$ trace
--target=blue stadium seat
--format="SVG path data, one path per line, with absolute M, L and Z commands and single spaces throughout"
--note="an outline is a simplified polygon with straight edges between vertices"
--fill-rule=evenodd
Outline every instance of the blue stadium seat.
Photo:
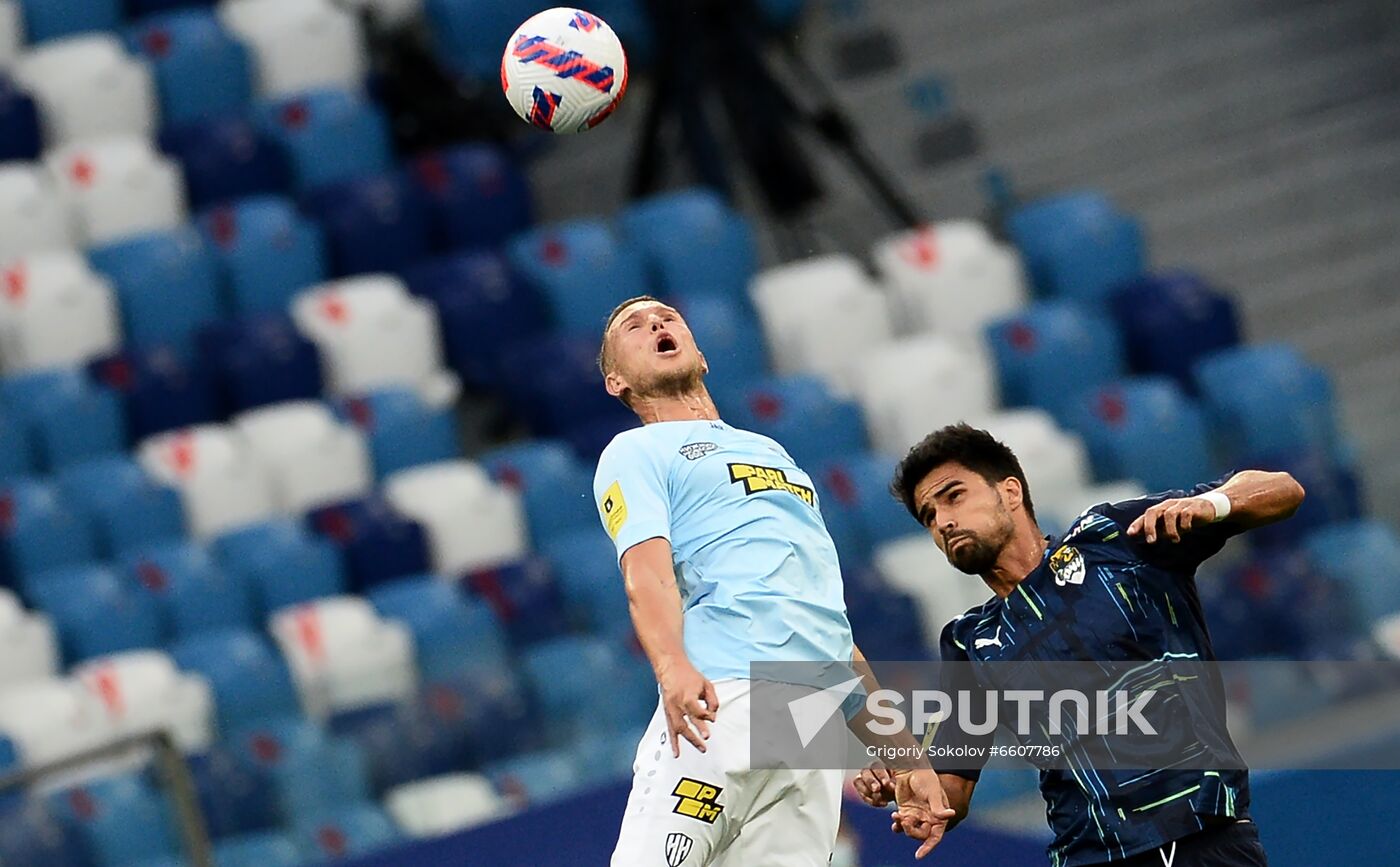
M 3 572 L 6 582 L 22 588 L 31 576 L 48 570 L 88 563 L 97 556 L 97 547 L 91 529 L 78 512 L 61 499 L 55 486 L 32 479 L 16 479 L 8 482 L 0 495 L 0 548 L 4 553 Z
M 410 162 L 413 178 L 428 200 L 433 219 L 435 242 L 442 249 L 464 251 L 499 247 L 512 236 L 529 228 L 533 222 L 533 207 L 529 182 L 521 168 L 500 148 L 484 144 L 469 144 L 422 155 Z
M 115 557 L 132 548 L 179 540 L 186 534 L 183 508 L 178 492 L 153 482 L 132 459 L 121 456 L 111 456 L 76 464 L 60 472 L 56 479 L 62 498 L 86 518 L 95 535 L 98 550 L 106 557 Z
M 187 756 L 192 779 L 209 836 L 217 843 L 238 841 L 237 835 L 248 835 L 274 828 L 280 820 L 276 804 L 267 795 L 263 776 L 240 761 L 226 740 L 216 743 L 208 752 Z
M 1325 527 L 1307 535 L 1303 546 L 1317 569 L 1324 575 L 1346 588 L 1358 623 L 1363 624 L 1400 611 L 1400 538 L 1392 528 L 1377 520 L 1364 520 Z
M 60 568 L 33 576 L 27 582 L 26 595 L 40 608 L 51 616 L 59 634 L 65 660 L 70 663 L 89 658 L 129 650 L 161 647 L 165 635 L 159 606 L 155 599 L 129 584 L 113 569 L 107 566 L 89 565 Z
M 87 459 L 123 452 L 126 444 L 126 435 L 120 398 L 112 390 L 94 383 L 77 369 L 54 369 L 10 376 L 0 381 L 0 404 L 24 426 L 35 449 L 38 465 L 52 472 Z
M 400 470 L 424 464 L 455 459 L 461 457 L 461 441 L 455 417 L 451 408 L 436 409 L 426 404 L 416 392 L 401 388 L 391 388 L 342 401 L 339 406 L 341 415 L 359 427 L 367 437 L 377 478 L 381 480 Z
M 543 334 L 548 325 L 548 314 L 537 293 L 512 273 L 501 255 L 485 252 L 456 255 L 424 262 L 404 271 L 404 277 L 412 291 L 433 301 L 437 306 L 447 361 L 465 381 L 478 387 L 489 387 L 501 369 L 501 359 L 510 343 Z
M 518 25 L 539 11 L 539 4 L 520 0 L 426 0 L 424 5 L 436 54 L 440 62 L 457 74 L 489 82 L 499 81 L 502 50 Z
M 1361 517 L 1364 510 L 1361 484 L 1355 467 L 1341 462 L 1325 451 L 1314 449 L 1279 455 L 1269 455 L 1250 462 L 1249 467 L 1263 470 L 1288 472 L 1303 486 L 1307 495 L 1295 515 L 1290 519 L 1250 530 L 1250 542 L 1256 549 L 1287 548 L 1295 546 L 1299 534 L 1305 528 L 1312 530 L 1331 524 L 1352 521 Z
M 1135 280 L 1119 288 L 1111 298 L 1111 307 L 1123 337 L 1129 363 L 1136 372 L 1169 375 L 1189 391 L 1194 391 L 1195 384 L 1191 374 L 1194 363 L 1209 353 L 1239 345 L 1241 339 L 1240 326 L 1235 306 L 1229 297 L 1213 288 L 1201 276 L 1185 271 L 1165 271 Z
M 568 436 L 573 429 L 602 420 L 614 421 L 619 425 L 636 425 L 635 417 L 618 401 L 606 393 L 596 363 L 600 333 L 590 338 L 581 336 L 567 338 L 553 337 L 538 338 L 518 343 L 502 355 L 501 379 L 495 384 L 501 396 L 512 403 L 518 415 L 529 422 L 538 436 Z
M 1277 655 L 1295 659 L 1311 657 L 1310 649 L 1355 636 L 1358 628 L 1347 587 L 1319 572 L 1306 555 L 1296 550 L 1280 550 L 1255 556 L 1220 576 L 1204 576 L 1200 584 L 1202 607 L 1210 624 L 1213 648 L 1220 659 L 1231 660 Z
M 631 205 L 619 217 L 623 234 L 639 251 L 644 258 L 656 285 L 666 296 L 684 299 L 713 294 L 747 304 L 748 286 L 758 267 L 758 256 L 752 229 L 742 215 L 728 207 L 721 196 L 709 189 L 697 188 L 656 196 Z
M 239 575 L 250 590 L 259 609 L 266 615 L 285 606 L 345 593 L 346 581 L 339 553 L 333 544 L 313 534 L 297 522 L 289 519 L 275 519 L 241 528 L 214 539 L 212 549 L 222 568 L 230 574 Z
M 127 0 L 127 6 L 132 16 L 137 17 L 167 12 L 174 10 L 215 5 L 216 0 Z
M 159 136 L 160 148 L 181 162 L 192 209 L 202 209 L 218 203 L 259 195 L 274 195 L 289 191 L 292 183 L 291 164 L 278 139 L 264 132 L 250 120 L 235 114 L 168 127 Z
M 563 748 L 527 754 L 488 765 L 484 770 L 502 793 L 518 806 L 542 804 L 562 799 L 576 792 L 582 784 L 582 776 L 578 758 L 572 749 Z
M 6 481 L 32 474 L 39 469 L 35 464 L 34 448 L 30 438 L 30 433 L 21 420 L 20 415 L 0 407 L 0 482 Z
M 120 26 L 122 15 L 121 0 L 18 0 L 23 13 L 24 29 L 28 42 L 32 44 L 66 36 L 97 31 L 114 31 Z
M 297 292 L 328 279 L 329 272 L 320 228 L 300 214 L 290 200 L 277 196 L 265 195 L 243 199 L 205 211 L 198 219 L 198 225 L 215 257 L 220 261 L 231 294 L 232 306 L 240 313 L 284 313 Z
M 846 566 L 843 552 L 843 574 L 848 576 L 845 582 L 845 601 L 853 633 L 859 635 L 862 652 L 870 659 L 919 661 L 938 658 L 924 631 L 917 601 L 909 595 L 890 587 L 875 568 Z
M 810 375 L 764 377 L 734 391 L 716 390 L 714 394 L 717 406 L 723 419 L 734 427 L 763 434 L 774 439 L 804 468 L 814 467 L 832 457 L 864 451 L 867 447 L 865 428 L 859 409 L 854 403 L 835 398 L 820 379 Z
M 818 493 L 823 514 L 839 512 L 856 530 L 860 544 L 854 565 L 866 561 L 873 549 L 882 543 L 919 532 L 918 527 L 901 504 L 888 492 L 896 461 L 885 455 L 867 452 L 851 454 L 824 462 L 811 474 Z
M 1119 285 L 1139 275 L 1146 267 L 1146 244 L 1141 224 L 1135 219 L 1120 213 L 1101 193 L 1085 192 L 1062 195 L 1025 205 L 1011 214 L 1007 222 L 1008 234 L 1021 251 L 1035 285 L 1044 294 L 1093 302 L 1102 301 Z
M 299 332 L 289 316 L 281 314 L 260 314 L 237 319 L 224 320 L 203 333 L 200 341 L 203 357 L 214 378 L 217 393 L 224 412 L 231 415 L 266 405 L 288 401 L 318 399 L 323 390 L 324 370 L 321 358 L 314 344 Z
M 505 564 L 495 568 L 468 573 L 464 578 L 465 586 L 477 597 L 490 604 L 514 645 L 520 647 L 557 637 L 567 632 L 567 622 L 562 599 L 548 562 L 539 557 L 531 557 L 521 561 Z
M 619 241 L 608 224 L 600 220 L 578 220 L 573 222 L 543 226 L 517 236 L 508 246 L 508 256 L 513 268 L 535 288 L 552 313 L 552 318 L 561 333 L 586 337 L 596 344 L 609 313 L 617 303 L 632 297 L 650 293 L 643 260 L 632 247 Z
M 290 837 L 282 833 L 265 832 L 224 839 L 214 847 L 214 859 L 218 867 L 300 867 L 303 857 Z
M 1195 365 L 1195 376 L 1208 417 L 1232 459 L 1240 462 L 1257 456 L 1318 449 L 1337 456 L 1339 450 L 1339 439 L 1335 420 L 1332 384 L 1326 372 L 1305 360 L 1293 348 L 1279 344 L 1243 346 L 1209 355 Z
M 546 721 L 573 727 L 578 735 L 592 729 L 624 728 L 646 722 L 654 712 L 657 701 L 656 684 L 649 668 L 620 645 L 603 638 L 569 636 L 536 645 L 523 652 L 521 663 L 526 680 Z
M 1062 424 L 1082 394 L 1094 388 L 1122 377 L 1125 373 L 1123 351 L 1117 332 L 1107 318 L 1069 302 L 1039 302 L 1018 314 L 991 324 L 987 330 L 987 339 L 998 369 L 1002 403 L 1007 406 L 1034 406 L 1050 411 Z
M 311 527 L 339 547 L 350 589 L 358 592 L 399 578 L 427 573 L 430 569 L 427 536 L 422 525 L 398 515 L 380 499 L 371 498 L 324 507 L 314 511 L 309 517 Z
M 341 859 L 369 853 L 390 846 L 399 841 L 400 835 L 390 819 L 380 808 L 367 802 L 338 808 L 302 818 L 293 834 L 306 861 L 316 863 Z
M 297 818 L 371 799 L 370 783 L 365 758 L 357 742 L 344 738 L 331 738 L 311 750 L 292 754 L 274 773 L 277 796 L 284 814 L 292 824 Z
M 746 302 L 736 298 L 698 293 L 685 296 L 677 302 L 677 308 L 682 314 L 710 368 L 705 381 L 713 389 L 731 389 L 768 375 L 768 361 L 764 342 L 756 328 L 756 315 Z
M 1086 394 L 1068 415 L 1069 427 L 1082 436 L 1099 480 L 1136 479 L 1150 492 L 1186 488 L 1215 477 L 1204 416 L 1199 407 L 1181 392 L 1175 381 L 1164 377 L 1142 377 L 1109 384 Z
M 297 716 L 300 711 L 296 692 L 285 664 L 257 633 L 238 630 L 222 630 L 185 639 L 173 645 L 170 651 L 179 667 L 197 672 L 209 681 L 214 694 L 219 727 L 230 732 L 252 721 L 280 716 Z
M 430 251 L 430 223 L 426 202 L 421 192 L 399 170 L 379 174 L 363 175 L 320 186 L 304 198 L 304 206 L 322 227 L 334 274 L 340 276 L 368 273 L 396 272 L 427 256 Z
M 252 99 L 252 69 L 246 48 L 223 29 L 212 12 L 204 10 L 180 10 L 143 19 L 127 31 L 128 43 L 133 51 L 142 53 L 154 70 L 160 101 L 162 122 L 167 126 L 243 110 Z
M 93 861 L 101 867 L 124 867 L 142 860 L 173 856 L 180 850 L 178 834 L 170 805 L 161 794 L 139 774 L 125 774 L 99 780 L 55 793 L 49 797 L 49 803 L 61 822 L 76 832 L 93 854 Z
M 621 577 L 614 548 L 607 536 L 595 526 L 555 535 L 539 543 L 539 550 L 549 561 L 571 619 L 591 632 L 619 641 L 631 641 L 634 634 L 627 597 Z
M 117 295 L 126 339 L 137 344 L 160 343 L 173 344 L 183 352 L 192 352 L 196 332 L 221 316 L 221 296 L 218 269 L 198 232 L 188 226 L 176 230 L 154 233 L 109 245 L 91 252 L 93 265 L 110 278 Z
M 75 830 L 59 820 L 53 809 L 41 800 L 17 797 L 0 800 L 0 863 L 16 865 L 62 865 L 66 867 L 92 867 L 92 860 L 81 837 Z
M 133 583 L 142 586 L 159 602 L 172 633 L 178 637 L 197 635 L 207 631 L 230 628 L 253 628 L 255 624 L 254 608 L 248 589 L 238 572 L 225 572 L 203 546 L 190 541 L 178 541 L 132 550 L 123 557 L 121 563 Z
M 403 622 L 413 633 L 419 671 L 422 678 L 429 682 L 448 680 L 471 667 L 499 668 L 509 665 L 505 635 L 490 606 L 483 602 L 469 598 L 454 586 L 432 575 L 400 580 L 375 588 L 368 597 L 381 616 Z
M 214 384 L 206 367 L 183 346 L 152 343 L 141 346 L 132 346 L 117 355 L 97 360 L 88 367 L 93 378 L 122 396 L 132 438 L 138 441 L 153 434 L 219 420 L 220 410 Z
M 20 89 L 6 76 L 0 74 L 0 162 L 37 160 L 43 151 L 43 141 L 37 104 L 27 93 Z
M 361 96 L 334 89 L 321 89 L 259 106 L 257 113 L 263 129 L 281 143 L 290 160 L 296 189 L 302 193 L 356 176 L 388 171 L 393 163 L 387 120 L 376 106 Z
M 519 491 L 524 501 L 531 538 L 538 543 L 560 534 L 586 527 L 597 530 L 599 518 L 592 496 L 592 473 L 564 444 L 554 441 L 536 440 L 499 447 L 481 456 L 480 462 L 496 482 Z

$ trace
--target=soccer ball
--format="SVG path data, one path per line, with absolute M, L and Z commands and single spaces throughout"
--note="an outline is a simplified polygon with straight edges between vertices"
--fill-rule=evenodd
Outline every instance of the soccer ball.
M 506 47 L 501 66 L 502 87 L 511 106 L 521 118 L 542 129 L 563 134 L 581 132 L 598 125 L 614 111 L 625 93 L 628 77 L 627 58 L 621 42 L 611 27 L 595 15 L 574 8 L 560 7 L 540 12 L 521 25 Z

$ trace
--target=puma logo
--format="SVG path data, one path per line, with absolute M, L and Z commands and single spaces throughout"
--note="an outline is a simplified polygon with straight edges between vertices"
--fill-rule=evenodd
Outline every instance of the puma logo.
M 1003 647 L 1000 637 L 1001 625 L 998 625 L 995 635 L 991 638 L 979 638 L 974 641 L 974 649 L 979 649 L 990 646 L 995 646 L 999 648 Z

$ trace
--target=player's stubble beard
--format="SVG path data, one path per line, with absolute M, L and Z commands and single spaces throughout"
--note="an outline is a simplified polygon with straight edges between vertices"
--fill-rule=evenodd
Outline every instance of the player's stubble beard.
M 972 531 L 960 531 L 947 543 L 951 546 L 960 539 L 967 537 L 970 541 L 947 550 L 946 556 L 950 563 L 960 571 L 970 575 L 980 576 L 989 573 L 1014 535 L 1014 525 L 1004 504 L 998 501 L 995 526 L 987 533 Z
M 700 392 L 703 386 L 704 369 L 700 361 L 696 360 L 695 364 L 673 370 L 655 372 L 637 387 L 632 388 L 634 400 L 643 401 L 668 398 L 679 398 Z

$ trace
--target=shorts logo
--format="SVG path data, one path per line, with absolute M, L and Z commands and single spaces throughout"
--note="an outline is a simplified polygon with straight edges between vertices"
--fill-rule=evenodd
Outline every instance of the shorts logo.
M 627 506 L 620 487 L 620 483 L 615 481 L 605 492 L 600 508 L 605 525 L 611 537 L 615 540 L 620 530 L 627 520 Z
M 812 488 L 797 484 L 789 480 L 785 471 L 773 468 L 744 464 L 734 463 L 728 465 L 732 484 L 742 482 L 747 495 L 769 491 L 783 491 L 794 495 L 810 506 L 815 506 L 815 494 Z
M 666 856 L 668 867 L 681 867 L 693 848 L 693 839 L 683 833 L 672 833 L 667 836 L 666 843 Z
M 723 810 L 723 806 L 716 803 L 723 789 L 689 778 L 681 778 L 671 794 L 680 799 L 672 812 L 713 825 Z
M 1081 584 L 1085 581 L 1086 566 L 1082 555 L 1075 547 L 1063 546 L 1051 556 L 1049 563 L 1058 586 L 1064 586 L 1068 584 Z
M 683 445 L 678 452 L 688 460 L 695 461 L 717 450 L 719 446 L 712 442 L 701 442 Z

